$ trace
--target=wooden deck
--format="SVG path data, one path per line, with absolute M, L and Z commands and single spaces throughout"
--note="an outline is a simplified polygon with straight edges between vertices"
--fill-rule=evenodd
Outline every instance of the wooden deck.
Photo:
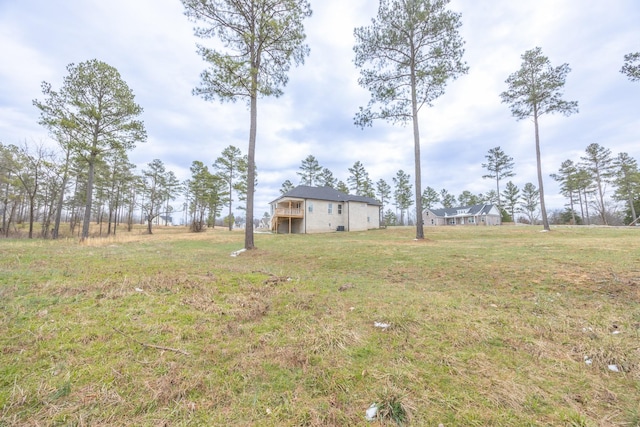
M 304 217 L 304 213 L 303 209 L 278 208 L 276 208 L 274 215 L 274 217 L 298 218 L 302 218 Z
M 292 219 L 300 219 L 304 218 L 304 209 L 298 208 L 276 208 L 273 217 L 272 216 L 271 230 L 277 232 L 278 224 L 280 220 L 288 220 L 288 229 L 290 235 L 292 231 Z

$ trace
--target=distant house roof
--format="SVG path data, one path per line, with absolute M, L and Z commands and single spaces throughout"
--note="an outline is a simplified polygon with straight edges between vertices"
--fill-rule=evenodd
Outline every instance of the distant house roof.
M 485 214 L 489 214 L 494 206 L 493 204 L 481 204 L 477 205 L 460 207 L 447 208 L 435 209 L 429 209 L 430 212 L 439 217 L 469 216 L 480 215 Z
M 372 205 L 381 206 L 381 204 L 378 200 L 369 197 L 346 194 L 330 187 L 316 187 L 300 185 L 279 197 L 275 200 L 272 203 L 278 200 L 289 197 L 294 198 L 313 199 L 340 202 L 348 202 L 350 201 L 366 203 Z

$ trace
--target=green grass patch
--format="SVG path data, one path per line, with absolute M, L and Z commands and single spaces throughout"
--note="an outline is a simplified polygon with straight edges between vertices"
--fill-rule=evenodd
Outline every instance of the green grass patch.
M 79 244 L 74 240 L 48 241 L 0 240 L 0 426 L 73 425 L 254 425 L 258 426 L 435 425 L 507 426 L 520 425 L 637 425 L 640 415 L 640 231 L 633 228 L 559 227 L 542 234 L 537 227 L 450 227 L 427 229 L 425 241 L 413 241 L 413 228 L 390 228 L 368 232 L 315 235 L 255 235 L 258 249 L 230 257 L 243 243 L 243 234 L 216 229 L 197 235 L 160 227 L 151 235 L 126 234 Z M 379 407 L 376 421 L 365 421 L 365 412 L 373 402 Z

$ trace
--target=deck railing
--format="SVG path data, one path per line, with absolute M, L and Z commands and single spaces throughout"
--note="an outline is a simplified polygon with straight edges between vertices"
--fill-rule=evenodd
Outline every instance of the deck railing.
M 303 216 L 303 209 L 298 209 L 280 208 L 276 208 L 275 213 L 276 216 Z

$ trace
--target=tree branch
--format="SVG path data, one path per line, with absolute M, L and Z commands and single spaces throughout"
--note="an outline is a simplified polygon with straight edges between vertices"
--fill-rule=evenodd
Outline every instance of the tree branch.
M 180 349 L 173 348 L 155 345 L 142 342 L 126 334 L 120 330 L 114 327 L 112 327 L 114 331 L 118 332 L 120 334 L 126 338 L 142 346 L 143 347 L 152 348 L 160 350 L 176 352 L 185 355 L 189 356 L 190 353 Z

